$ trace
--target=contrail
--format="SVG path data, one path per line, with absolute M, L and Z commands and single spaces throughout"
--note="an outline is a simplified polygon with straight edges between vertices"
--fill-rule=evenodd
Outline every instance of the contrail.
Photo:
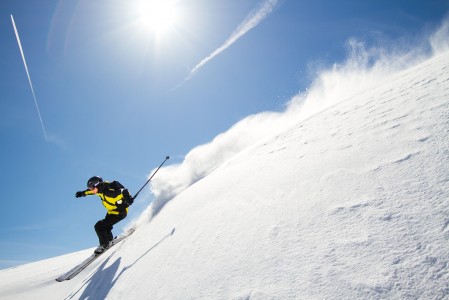
M 279 0 L 266 0 L 259 8 L 256 12 L 250 13 L 247 17 L 237 28 L 230 36 L 223 45 L 218 48 L 207 57 L 205 58 L 199 63 L 191 70 L 189 75 L 186 80 L 190 79 L 194 74 L 196 72 L 208 62 L 228 48 L 245 34 L 256 26 L 272 12 L 278 1 Z
M 19 47 L 22 57 L 25 68 L 28 78 L 30 86 L 38 114 L 43 131 L 45 139 L 46 140 L 48 140 L 42 117 L 41 116 L 39 108 L 35 94 L 31 80 L 28 69 L 23 50 L 21 44 L 19 36 L 14 20 L 13 15 L 11 15 L 11 18 L 15 33 Z

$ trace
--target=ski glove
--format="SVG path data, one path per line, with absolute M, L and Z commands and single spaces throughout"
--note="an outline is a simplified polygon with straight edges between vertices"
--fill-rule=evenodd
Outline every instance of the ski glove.
M 123 189 L 122 191 L 123 197 L 123 199 L 126 205 L 128 206 L 132 205 L 134 200 L 127 189 Z
M 84 191 L 80 191 L 76 192 L 76 196 L 75 194 L 76 198 L 82 197 L 85 197 L 86 195 Z
M 130 197 L 128 199 L 124 199 L 126 204 L 129 206 L 133 204 L 134 200 L 134 198 Z

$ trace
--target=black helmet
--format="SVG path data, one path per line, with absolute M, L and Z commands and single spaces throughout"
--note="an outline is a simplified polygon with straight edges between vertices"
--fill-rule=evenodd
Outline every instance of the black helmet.
M 102 183 L 103 182 L 102 178 L 98 176 L 93 176 L 95 177 L 90 178 L 87 183 L 87 186 L 89 189 L 93 189 L 98 186 L 98 184 Z

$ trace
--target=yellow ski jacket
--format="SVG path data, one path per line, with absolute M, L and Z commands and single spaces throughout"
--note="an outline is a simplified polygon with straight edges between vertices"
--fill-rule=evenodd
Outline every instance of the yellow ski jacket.
M 124 198 L 124 193 L 129 196 L 129 192 L 117 181 L 110 182 L 104 181 L 97 186 L 99 192 L 94 195 L 97 195 L 101 198 L 103 206 L 106 208 L 108 214 L 118 215 L 128 212 L 128 207 L 125 203 Z M 95 194 L 90 190 L 84 191 L 85 195 L 93 195 Z

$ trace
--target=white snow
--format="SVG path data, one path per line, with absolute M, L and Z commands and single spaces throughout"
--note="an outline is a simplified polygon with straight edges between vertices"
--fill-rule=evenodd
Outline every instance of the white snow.
M 204 174 L 164 198 L 151 213 L 144 212 L 133 235 L 112 249 L 72 280 L 60 283 L 53 280 L 87 257 L 92 249 L 0 271 L 0 299 L 313 299 L 449 299 L 449 228 L 449 53 L 445 53 L 384 79 L 382 84 L 370 88 L 337 104 L 298 121 L 287 130 L 241 151 Z

